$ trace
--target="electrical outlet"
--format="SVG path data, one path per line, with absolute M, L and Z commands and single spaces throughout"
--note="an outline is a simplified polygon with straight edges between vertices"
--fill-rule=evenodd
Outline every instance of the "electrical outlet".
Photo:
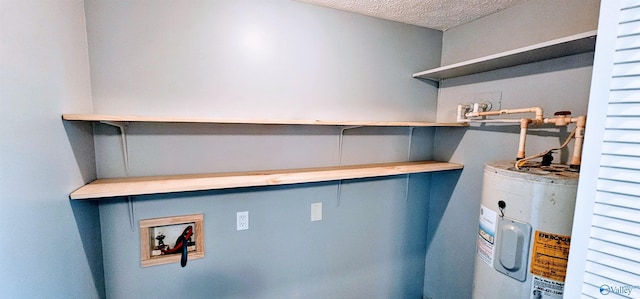
M 242 230 L 246 230 L 249 229 L 249 213 L 248 211 L 244 211 L 242 212 L 237 212 L 237 229 L 238 231 Z

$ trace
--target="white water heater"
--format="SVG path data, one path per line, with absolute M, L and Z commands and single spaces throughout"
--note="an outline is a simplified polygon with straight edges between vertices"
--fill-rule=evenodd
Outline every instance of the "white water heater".
M 485 164 L 477 243 L 477 250 L 473 286 L 473 299 L 516 298 L 538 299 L 547 298 L 562 298 L 566 273 L 578 180 L 578 173 L 562 165 L 540 166 L 540 163 L 532 163 L 516 169 L 513 162 L 493 162 Z

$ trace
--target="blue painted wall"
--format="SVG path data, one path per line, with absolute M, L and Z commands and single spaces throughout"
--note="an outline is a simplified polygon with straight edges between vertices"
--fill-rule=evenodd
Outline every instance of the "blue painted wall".
M 62 123 L 61 114 L 68 112 L 91 112 L 92 108 L 87 45 L 83 1 L 25 1 L 0 1 L 0 93 L 2 125 L 0 129 L 0 235 L 3 240 L 0 244 L 0 298 L 104 298 L 104 285 L 98 204 L 90 202 L 70 202 L 67 195 L 76 188 L 95 178 L 95 165 L 92 130 L 88 124 Z
M 436 86 L 411 78 L 412 73 L 440 63 L 441 32 L 289 1 L 86 1 L 94 113 L 108 113 L 236 118 L 281 118 L 355 120 L 435 120 Z M 423 289 L 430 181 L 434 173 L 386 178 L 285 186 L 133 197 L 133 220 L 123 197 L 100 202 L 100 213 L 107 297 L 136 298 L 151 296 L 189 296 L 203 298 L 421 298 Z M 146 175 L 253 170 L 430 159 L 433 151 L 433 128 L 360 128 L 345 130 L 341 152 L 339 144 L 340 127 L 284 126 L 130 124 L 128 137 L 131 175 Z M 189 262 L 185 269 L 173 264 L 141 268 L 137 222 L 142 219 L 204 212 L 206 258 Z M 124 167 L 117 130 L 104 124 L 95 126 L 97 177 L 124 176 Z M 250 230 L 235 231 L 235 218 L 238 211 L 250 211 Z M 323 221 L 310 222 L 310 204 L 323 202 Z

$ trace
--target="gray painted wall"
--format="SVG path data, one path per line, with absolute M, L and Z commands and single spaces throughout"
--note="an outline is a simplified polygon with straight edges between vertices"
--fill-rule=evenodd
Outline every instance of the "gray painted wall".
M 437 66 L 440 60 L 441 32 L 289 1 L 86 1 L 94 113 L 107 113 L 245 118 L 357 119 L 380 120 L 435 120 L 437 86 L 410 78 L 418 70 Z M 206 258 L 189 262 L 185 269 L 176 264 L 140 268 L 138 229 L 131 230 L 128 207 L 123 198 L 100 202 L 100 210 L 107 295 L 114 298 L 137 298 L 154 294 L 207 298 L 413 298 L 422 296 L 426 243 L 430 181 L 438 173 L 363 180 L 134 197 L 134 222 L 142 219 L 204 212 Z M 434 129 L 427 128 L 361 128 L 345 130 L 341 153 L 339 142 L 340 127 L 299 126 L 203 125 L 131 124 L 128 135 L 131 175 L 145 175 L 234 171 L 431 159 Z M 95 125 L 95 139 L 98 177 L 123 176 L 124 172 L 120 140 L 114 127 Z M 238 211 L 250 211 L 250 230 L 235 231 L 235 218 Z M 322 201 L 325 216 L 321 222 L 310 222 L 310 204 Z
M 600 0 L 532 0 L 481 19 L 447 30 L 443 36 L 442 65 L 450 64 L 523 47 L 596 29 Z
M 434 120 L 436 88 L 416 80 L 409 80 L 413 72 L 438 65 L 440 58 L 441 32 L 290 1 L 192 1 L 188 2 L 139 0 L 132 3 L 128 1 L 86 1 L 95 113 L 127 113 L 239 118 L 272 118 L 382 120 Z
M 0 99 L 2 104 L 0 134 L 2 142 L 0 158 L 0 234 L 3 240 L 0 244 L 0 296 L 4 298 L 96 298 L 104 296 L 104 287 L 98 205 L 91 202 L 70 202 L 68 196 L 74 189 L 95 178 L 95 165 L 91 127 L 85 124 L 63 123 L 60 116 L 66 112 L 90 112 L 92 108 L 86 35 L 82 1 L 25 1 L 0 1 L 0 44 Z
M 328 165 L 426 158 L 465 163 L 465 171 L 346 182 L 331 183 L 138 197 L 134 198 L 134 219 L 205 212 L 207 258 L 191 261 L 185 270 L 175 264 L 140 269 L 138 238 L 129 226 L 128 209 L 122 198 L 106 201 L 98 205 L 92 202 L 69 202 L 67 193 L 95 177 L 121 176 L 124 172 L 115 129 L 102 125 L 95 126 L 96 162 L 89 125 L 59 121 L 61 112 L 92 112 L 224 117 L 426 120 L 435 119 L 435 86 L 410 78 L 410 74 L 438 65 L 441 33 L 293 2 L 205 1 L 188 6 L 168 1 L 87 1 L 86 10 L 92 70 L 89 76 L 83 6 L 81 1 L 3 1 L 0 31 L 5 46 L 0 49 L 3 62 L 0 85 L 3 108 L 0 209 L 0 229 L 5 240 L 20 228 L 19 246 L 2 242 L 2 294 L 14 297 L 104 297 L 106 292 L 112 298 L 132 298 L 154 294 L 206 297 L 365 297 L 400 298 L 420 296 L 424 277 L 424 296 L 438 298 L 470 295 L 473 258 L 482 164 L 486 161 L 513 158 L 517 135 L 510 127 L 416 129 L 411 140 L 408 129 L 356 129 L 346 131 L 340 160 L 337 128 L 276 126 L 134 125 L 130 128 L 132 175 Z M 504 106 L 525 106 L 543 102 L 548 112 L 565 109 L 584 114 L 590 76 L 589 54 L 526 66 L 445 81 L 440 90 L 438 119 L 450 117 L 446 110 L 474 93 L 501 91 Z M 458 44 L 464 35 L 508 26 L 509 11 L 445 32 L 442 62 L 469 59 L 453 49 L 482 49 Z M 529 153 L 557 145 L 561 137 L 550 131 L 531 138 Z M 569 12 L 540 26 L 525 26 L 527 39 L 561 29 L 553 23 L 573 15 Z M 262 29 L 266 52 L 249 52 L 259 39 L 236 40 L 248 31 Z M 235 232 L 235 211 L 250 210 L 250 231 Z M 310 202 L 324 202 L 324 221 L 309 222 Z M 102 251 L 106 276 L 103 281 Z
M 435 131 L 434 159 L 462 163 L 465 167 L 461 174 L 433 177 L 431 197 L 440 199 L 430 201 L 424 294 L 425 298 L 467 298 L 471 296 L 475 250 L 480 202 L 480 195 L 484 163 L 497 160 L 514 160 L 517 152 L 519 126 L 475 125 L 467 129 L 440 128 Z M 438 101 L 438 121 L 454 120 L 456 104 L 471 102 L 477 94 L 501 93 L 501 105 L 503 109 L 537 106 L 544 107 L 546 116 L 551 116 L 555 111 L 566 110 L 572 111 L 574 115 L 586 115 L 592 67 L 593 53 L 588 53 L 447 80 L 440 85 Z M 499 36 L 504 41 L 500 45 L 515 45 L 529 39 L 531 44 L 541 42 L 540 36 L 554 38 L 548 34 L 561 32 L 573 34 L 594 29 L 597 25 L 597 12 L 600 4 L 595 1 L 579 1 L 580 5 L 565 5 L 565 1 L 529 1 L 522 5 L 501 12 L 444 33 L 443 42 L 443 61 L 459 61 L 468 59 L 471 52 L 481 52 L 486 46 L 479 36 L 486 36 L 490 40 Z M 553 128 L 530 130 L 527 141 L 527 154 L 534 154 L 560 145 L 571 130 Z M 566 28 L 566 20 L 580 19 L 585 15 L 590 15 L 587 20 L 574 22 L 580 28 Z M 572 152 L 565 150 L 555 158 L 565 163 Z M 489 47 L 500 52 L 509 48 L 496 49 L 495 45 Z M 529 24 L 527 20 L 545 20 Z M 502 30 L 517 30 L 507 34 Z M 521 44 L 510 48 L 525 46 Z M 563 16 L 551 18 L 547 16 Z

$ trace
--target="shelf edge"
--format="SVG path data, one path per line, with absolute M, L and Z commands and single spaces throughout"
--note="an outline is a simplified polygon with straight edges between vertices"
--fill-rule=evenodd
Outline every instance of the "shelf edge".
M 415 162 L 408 162 L 373 164 L 298 169 L 209 174 L 164 176 L 98 179 L 78 189 L 70 194 L 70 199 L 95 199 L 122 196 L 169 193 L 251 187 L 283 185 L 340 180 L 345 179 L 367 178 L 389 176 L 405 174 L 432 172 L 461 169 L 464 165 L 455 163 L 430 161 L 417 161 Z
M 197 123 L 220 124 L 239 124 L 262 125 L 312 125 L 335 126 L 367 126 L 390 127 L 439 127 L 443 126 L 452 127 L 464 127 L 469 125 L 462 123 L 443 123 L 415 121 L 340 121 L 320 120 L 272 119 L 225 119 L 203 118 L 173 117 L 136 116 L 128 115 L 110 115 L 88 114 L 63 114 L 62 119 L 67 121 L 116 122 L 148 122 L 171 123 Z
M 540 43 L 515 49 L 502 52 L 464 61 L 435 68 L 415 73 L 411 76 L 415 78 L 425 79 L 439 82 L 439 80 L 457 77 L 497 69 L 504 68 L 509 66 L 504 66 L 480 71 L 466 73 L 462 75 L 448 76 L 435 76 L 429 77 L 429 75 L 433 75 L 438 73 L 460 69 L 471 66 L 507 58 L 513 56 L 550 47 L 557 46 L 568 43 L 594 38 L 597 36 L 597 30 L 593 30 Z M 530 61 L 511 65 L 510 66 L 527 63 L 539 61 L 558 57 L 552 56 L 544 59 L 534 59 Z M 574 53 L 568 53 L 567 55 L 583 53 L 589 51 L 578 51 Z

